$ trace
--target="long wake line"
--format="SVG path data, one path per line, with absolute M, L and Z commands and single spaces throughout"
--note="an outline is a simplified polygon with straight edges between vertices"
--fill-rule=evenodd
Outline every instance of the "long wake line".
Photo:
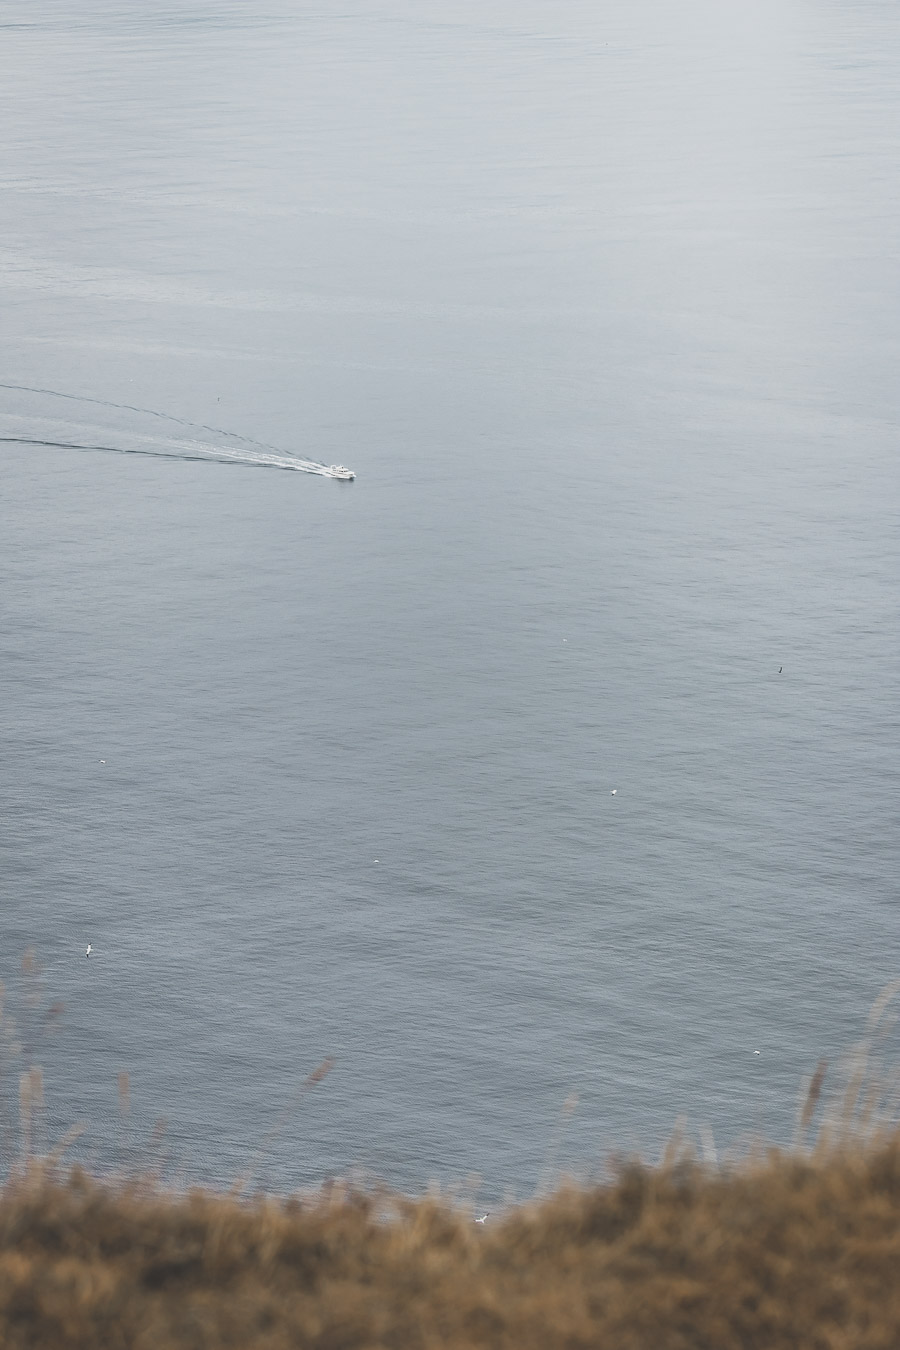
M 82 443 L 14 436 L 0 435 L 0 444 L 32 445 L 36 447 L 94 451 L 126 455 L 141 455 L 156 458 L 167 458 L 182 461 L 194 461 L 212 463 L 239 463 L 249 467 L 286 469 L 330 476 L 327 466 L 311 461 L 291 460 L 269 456 L 257 456 L 237 451 L 231 452 L 226 449 L 210 447 L 208 453 L 193 453 Z
M 237 451 L 215 450 L 210 446 L 209 455 L 193 455 L 186 451 L 162 450 L 139 450 L 132 445 L 91 445 L 71 440 L 39 440 L 34 436 L 0 436 L 0 445 L 41 445 L 48 450 L 99 450 L 111 455 L 150 455 L 150 459 L 196 459 L 215 464 L 241 463 L 250 468 L 296 468 L 309 474 L 328 471 L 326 464 L 315 464 L 310 460 L 300 459 L 286 464 L 274 459 L 252 458 Z
M 0 443 L 30 445 L 53 448 L 91 450 L 110 453 L 133 454 L 184 460 L 242 463 L 248 466 L 278 468 L 322 475 L 328 475 L 328 467 L 321 463 L 292 456 L 274 446 L 225 429 L 199 423 L 160 411 L 93 397 L 66 393 L 52 389 L 0 381 L 0 389 L 32 393 L 69 401 L 146 415 L 183 427 L 240 442 L 253 449 L 232 449 L 221 446 L 197 447 L 196 451 L 187 448 L 179 451 L 148 449 L 18 436 L 0 436 Z
M 242 440 L 261 449 L 276 453 L 282 453 L 275 447 L 223 429 L 199 423 L 160 411 L 87 396 L 66 393 L 50 389 L 0 381 L 0 388 L 40 394 L 75 402 L 86 403 L 118 410 L 136 412 L 188 427 Z

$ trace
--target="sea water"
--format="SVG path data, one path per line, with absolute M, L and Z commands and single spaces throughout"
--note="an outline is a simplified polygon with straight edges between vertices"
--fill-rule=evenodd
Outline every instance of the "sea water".
M 723 1146 L 753 1131 L 789 1139 L 802 1076 L 860 1036 L 870 1001 L 897 971 L 898 179 L 900 16 L 877 0 L 735 4 L 453 2 L 439 11 L 397 0 L 152 5 L 9 0 L 0 29 L 0 452 L 2 901 L 0 967 L 19 1034 L 6 1047 L 10 1121 L 18 1066 L 32 1056 L 45 1067 L 45 1139 L 84 1123 L 74 1154 L 99 1167 L 147 1164 L 155 1120 L 170 1175 L 222 1186 L 252 1167 L 255 1182 L 285 1191 L 353 1171 L 410 1189 L 479 1176 L 481 1204 L 529 1194 L 559 1166 L 590 1172 L 613 1151 L 658 1152 L 681 1113 Z M 358 473 L 350 485 L 292 469 L 340 462 Z M 44 969 L 39 1007 L 19 963 L 30 946 Z M 329 1055 L 335 1067 L 304 1094 L 302 1081 Z

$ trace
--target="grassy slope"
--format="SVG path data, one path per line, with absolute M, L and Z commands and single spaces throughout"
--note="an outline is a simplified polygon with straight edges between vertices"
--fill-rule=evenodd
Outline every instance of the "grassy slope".
M 711 1173 L 688 1163 L 661 1169 L 628 1168 L 616 1181 L 597 1189 L 565 1191 L 482 1226 L 433 1201 L 396 1201 L 393 1219 L 378 1218 L 372 1199 L 343 1195 L 305 1203 L 247 1202 L 202 1193 L 178 1198 L 145 1189 L 102 1186 L 77 1171 L 63 1181 L 49 1181 L 36 1164 L 0 1198 L 0 1345 L 6 1350 L 22 1347 L 165 1350 L 183 1347 L 348 1350 L 355 1348 L 507 1347 L 516 1350 L 609 1346 L 614 1350 L 895 1350 L 900 1343 L 900 1139 L 896 1137 L 810 1159 L 778 1154 L 730 1173 Z

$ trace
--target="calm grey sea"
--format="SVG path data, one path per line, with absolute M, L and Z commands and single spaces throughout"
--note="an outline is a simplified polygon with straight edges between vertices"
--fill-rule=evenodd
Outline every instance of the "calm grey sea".
M 351 0 L 341 5 L 300 0 L 6 0 L 0 25 L 0 788 L 2 811 L 0 971 L 22 1019 L 24 949 L 37 949 L 48 999 L 66 1005 L 59 1033 L 41 1042 L 50 1137 L 83 1120 L 82 1156 L 101 1166 L 138 1157 L 157 1117 L 167 1117 L 170 1166 L 186 1178 L 219 1185 L 239 1174 L 311 1069 L 329 1054 L 337 1064 L 274 1137 L 257 1177 L 282 1191 L 356 1168 L 408 1189 L 480 1175 L 482 1202 L 532 1192 L 552 1154 L 562 1103 L 579 1094 L 556 1161 L 589 1170 L 614 1149 L 658 1150 L 681 1112 L 725 1144 L 754 1129 L 787 1138 L 802 1075 L 858 1038 L 873 997 L 900 969 L 898 810 L 900 10 L 884 0 L 552 0 Z M 291 468 L 301 461 L 349 464 L 351 485 Z M 130 1120 L 117 1119 L 118 1072 L 131 1075 Z

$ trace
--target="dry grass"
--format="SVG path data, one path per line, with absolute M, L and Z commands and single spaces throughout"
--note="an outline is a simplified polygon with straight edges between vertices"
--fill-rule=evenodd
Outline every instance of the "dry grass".
M 886 1350 L 900 1344 L 900 1141 L 896 1136 L 866 1150 L 809 1158 L 776 1154 L 733 1173 L 715 1173 L 687 1161 L 662 1169 L 628 1166 L 614 1182 L 592 1190 L 565 1190 L 484 1227 L 435 1200 L 414 1202 L 335 1192 L 301 1203 L 195 1194 L 175 1198 L 138 1185 L 106 1187 L 77 1171 L 58 1181 L 36 1164 L 8 1186 L 0 1202 L 0 1343 L 7 1350 L 29 1347 L 133 1347 L 137 1350 L 310 1347 L 322 1350 L 494 1347 L 512 1350 L 602 1347 L 628 1350 Z
M 0 1347 L 4 1350 L 288 1350 L 479 1350 L 898 1350 L 900 1335 L 900 1143 L 896 1120 L 898 1079 L 882 1063 L 894 986 L 874 1007 L 865 1041 L 851 1054 L 834 1097 L 824 1102 L 825 1065 L 819 1065 L 802 1098 L 791 1151 L 754 1149 L 750 1157 L 719 1166 L 712 1136 L 704 1133 L 702 1165 L 677 1132 L 658 1167 L 627 1162 L 603 1186 L 561 1188 L 480 1226 L 449 1201 L 368 1194 L 338 1186 L 292 1201 L 242 1197 L 256 1161 L 229 1195 L 168 1193 L 155 1181 L 100 1181 L 77 1169 L 61 1173 L 62 1147 L 34 1156 L 43 1090 L 38 1072 L 29 1068 L 19 1079 L 21 1154 L 0 1196 Z M 299 1087 L 296 1101 L 327 1075 L 327 1060 Z M 128 1111 L 128 1081 L 119 1081 L 120 1109 Z

